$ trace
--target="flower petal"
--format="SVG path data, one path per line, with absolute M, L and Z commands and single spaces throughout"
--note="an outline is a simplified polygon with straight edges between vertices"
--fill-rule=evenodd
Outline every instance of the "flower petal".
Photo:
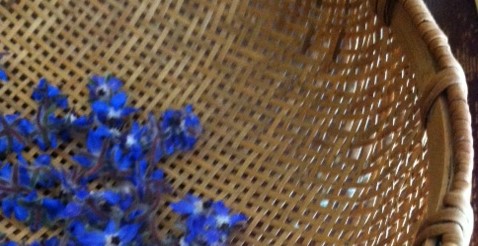
M 100 232 L 96 231 L 92 231 L 94 232 L 86 232 L 82 234 L 84 235 L 75 235 L 77 239 L 80 243 L 81 245 L 90 246 L 101 246 L 106 245 L 106 238 L 104 234 Z
M 173 211 L 181 215 L 188 215 L 193 214 L 193 213 L 195 209 L 194 204 L 188 201 L 182 200 L 181 201 L 174 203 L 173 203 L 170 205 Z
M 151 175 L 151 180 L 158 181 L 160 181 L 164 179 L 164 172 L 161 170 L 155 170 Z
M 213 203 L 212 208 L 215 213 L 219 215 L 228 215 L 229 211 L 229 210 L 222 201 L 218 201 Z
M 230 226 L 234 226 L 239 223 L 247 221 L 247 217 L 243 214 L 233 214 L 230 218 Z
M 4 82 L 7 82 L 8 81 L 8 77 L 6 71 L 2 69 L 0 69 L 0 80 Z
M 29 214 L 28 210 L 25 208 L 19 205 L 15 205 L 17 206 L 14 206 L 14 210 L 15 218 L 20 221 L 24 221 L 28 218 Z
M 63 209 L 63 205 L 59 200 L 50 198 L 44 198 L 42 202 L 42 206 L 47 210 L 47 213 L 49 217 L 51 220 L 55 218 L 56 218 L 57 215 L 61 213 Z
M 2 209 L 3 213 L 6 217 L 10 218 L 13 212 L 15 204 L 15 200 L 14 202 L 13 198 L 6 198 L 1 201 L 2 203 Z
M 116 223 L 112 220 L 110 220 L 107 225 L 104 231 L 105 231 L 106 234 L 111 234 L 115 232 L 116 230 Z
M 12 177 L 12 168 L 11 164 L 7 163 L 0 169 L 0 179 L 6 181 L 6 182 L 10 182 Z
M 47 91 L 47 96 L 50 97 L 55 97 L 60 95 L 60 91 L 57 87 L 49 85 Z
M 103 191 L 101 195 L 107 202 L 114 205 L 119 203 L 119 202 L 121 198 L 119 194 L 115 192 L 111 191 Z
M 124 92 L 120 92 L 116 94 L 111 98 L 110 104 L 114 109 L 118 109 L 122 108 L 125 104 L 127 100 L 127 94 Z
M 88 152 L 94 155 L 99 154 L 101 150 L 103 143 L 103 138 L 94 133 L 89 133 L 87 139 L 86 145 Z
M 104 116 L 108 113 L 109 109 L 109 106 L 104 102 L 100 101 L 96 101 L 91 104 L 92 111 L 99 116 Z
M 93 122 L 91 122 L 91 118 L 89 117 L 83 116 L 78 117 L 76 120 L 75 119 L 72 123 L 72 125 L 79 127 L 84 127 L 89 125 Z
M 90 159 L 90 158 L 87 157 L 83 155 L 75 155 L 73 158 L 73 160 L 83 167 L 87 168 L 91 167 L 92 163 Z
M 130 107 L 125 107 L 121 112 L 121 116 L 124 117 L 129 116 L 129 115 L 134 113 L 138 111 L 136 108 Z
M 20 133 L 24 136 L 30 135 L 31 134 L 35 131 L 35 127 L 34 126 L 31 122 L 26 119 L 20 119 L 18 123 L 18 128 Z
M 1 139 L 0 137 L 0 153 L 5 153 L 7 151 L 8 147 L 8 143 L 6 139 L 4 138 L 6 137 L 2 137 Z
M 121 243 L 126 244 L 132 241 L 137 234 L 139 230 L 140 226 L 139 224 L 134 224 L 130 225 L 126 225 L 122 227 L 121 228 L 118 233 Z
M 78 203 L 74 202 L 71 202 L 67 204 L 65 208 L 61 213 L 60 217 L 65 218 L 73 218 L 81 214 L 82 209 L 80 205 Z
M 53 237 L 49 239 L 44 242 L 44 246 L 59 246 L 60 244 L 60 242 L 58 238 L 54 237 Z
M 19 169 L 19 181 L 21 185 L 28 187 L 30 185 L 30 181 L 31 182 L 29 173 L 26 167 L 22 166 L 20 166 Z
M 50 165 L 51 161 L 51 157 L 49 155 L 43 154 L 39 156 L 35 159 L 35 164 L 39 166 L 46 166 Z
M 123 83 L 116 77 L 112 76 L 110 76 L 108 81 L 108 85 L 111 89 L 114 93 L 115 92 L 121 89 Z

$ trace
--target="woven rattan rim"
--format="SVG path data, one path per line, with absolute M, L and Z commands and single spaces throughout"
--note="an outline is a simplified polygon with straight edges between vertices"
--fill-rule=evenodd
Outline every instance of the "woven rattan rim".
M 404 0 L 399 2 L 408 13 L 435 60 L 438 68 L 436 73 L 431 82 L 432 88 L 427 89 L 424 97 L 424 112 L 427 113 L 437 98 L 445 92 L 447 100 L 451 123 L 451 130 L 453 137 L 453 152 L 452 177 L 449 181 L 449 188 L 444 197 L 440 209 L 426 218 L 419 230 L 414 245 L 426 244 L 428 239 L 441 241 L 445 245 L 468 245 L 473 229 L 473 212 L 470 204 L 473 161 L 473 147 L 471 128 L 471 118 L 467 101 L 467 89 L 465 77 L 462 68 L 452 54 L 446 37 L 437 25 L 423 2 L 418 0 Z M 390 17 L 384 16 L 385 19 Z

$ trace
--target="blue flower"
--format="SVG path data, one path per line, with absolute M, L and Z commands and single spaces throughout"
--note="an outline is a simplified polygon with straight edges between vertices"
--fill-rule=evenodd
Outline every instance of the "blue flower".
M 8 78 L 6 71 L 4 69 L 0 69 L 0 81 L 7 82 L 8 82 L 9 79 Z
M 191 105 L 187 105 L 183 110 L 166 110 L 163 115 L 161 123 L 161 128 L 163 132 L 163 142 L 167 154 L 170 155 L 177 150 L 185 151 L 187 150 L 191 150 L 197 141 L 198 136 L 201 132 L 201 127 L 199 118 L 193 113 L 193 109 Z
M 43 104 L 47 110 L 50 106 L 54 106 L 58 108 L 64 109 L 68 108 L 68 104 L 67 97 L 61 93 L 61 91 L 57 87 L 50 85 L 46 79 L 42 78 L 35 89 L 32 94 L 32 99 L 39 103 Z
M 232 228 L 238 224 L 247 220 L 245 216 L 241 214 L 230 214 L 229 208 L 226 207 L 222 201 L 215 202 L 211 201 L 206 202 L 202 202 L 199 198 L 192 195 L 188 195 L 180 201 L 170 205 L 173 211 L 185 217 L 185 234 L 181 241 L 182 244 L 187 245 L 205 244 L 206 245 L 222 245 L 227 238 Z
M 125 106 L 127 100 L 127 96 L 125 92 L 120 92 L 113 95 L 108 102 L 102 101 L 96 101 L 92 103 L 92 109 L 96 116 L 99 121 L 105 124 L 111 121 L 116 125 L 120 125 L 123 119 L 128 116 L 137 111 L 135 108 Z
M 202 213 L 204 209 L 203 205 L 204 205 L 200 198 L 197 197 L 192 195 L 186 195 L 186 197 L 179 201 L 170 205 L 173 211 L 178 214 L 181 215 L 198 215 Z
M 217 229 L 213 227 L 209 227 L 207 224 L 207 219 L 208 219 L 206 215 L 200 215 L 194 216 L 189 217 L 186 221 L 186 233 L 184 237 L 184 241 L 188 244 L 197 245 L 195 244 L 204 245 L 202 244 L 209 245 L 221 245 L 222 241 L 226 238 L 226 232 Z
M 17 114 L 5 115 L 0 115 L 0 153 L 6 153 L 12 151 L 18 153 L 22 151 L 25 145 L 26 140 L 34 131 L 34 127 L 28 120 L 21 118 Z
M 89 84 L 87 86 L 89 93 L 90 100 L 95 101 L 99 100 L 104 101 L 108 101 L 112 95 L 116 94 L 120 90 L 122 86 L 122 82 L 118 78 L 111 76 L 106 76 L 102 77 L 102 76 L 93 75 L 90 80 Z
M 104 230 L 87 230 L 84 224 L 80 222 L 76 222 L 72 231 L 73 236 L 75 237 L 79 245 L 93 246 L 116 245 L 123 246 L 127 245 L 133 241 L 137 235 L 141 226 L 140 224 L 125 224 L 120 226 L 113 221 L 109 221 Z
M 228 209 L 222 201 L 217 201 L 219 202 L 214 202 L 211 207 L 212 213 L 210 218 L 213 219 L 208 221 L 213 223 L 208 225 L 214 225 L 219 228 L 223 228 L 226 227 L 228 228 L 233 227 L 238 224 L 247 220 L 246 216 L 242 214 L 230 214 L 229 207 Z
M 59 134 L 65 142 L 66 141 L 71 140 L 71 135 L 76 133 L 83 132 L 91 128 L 93 123 L 93 118 L 89 116 L 81 116 L 76 113 L 72 110 L 71 109 L 61 120 L 61 126 L 59 132 Z

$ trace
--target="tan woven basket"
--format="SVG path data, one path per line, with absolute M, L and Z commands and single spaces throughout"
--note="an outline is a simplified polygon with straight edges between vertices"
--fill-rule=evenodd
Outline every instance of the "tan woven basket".
M 123 80 L 134 105 L 155 113 L 192 102 L 204 123 L 205 131 L 195 151 L 173 157 L 160 164 L 177 192 L 168 199 L 173 200 L 190 192 L 210 198 L 224 199 L 234 210 L 247 214 L 250 218 L 245 229 L 234 234 L 231 245 L 342 245 L 346 244 L 375 245 L 431 245 L 441 242 L 445 245 L 467 245 L 471 236 L 473 216 L 470 204 L 472 159 L 473 153 L 466 85 L 462 69 L 450 52 L 446 39 L 421 1 L 351 0 L 101 0 L 1 0 L 0 5 L 0 45 L 11 52 L 4 64 L 11 78 L 11 83 L 0 86 L 0 110 L 6 113 L 17 111 L 30 115 L 35 109 L 30 96 L 34 83 L 43 76 L 69 94 L 80 111 L 87 112 L 87 79 L 89 75 L 110 72 Z M 17 242 L 61 233 L 61 229 L 30 232 L 23 224 L 1 217 L 0 230 Z M 172 230 L 176 218 L 165 205 L 157 213 L 159 236 Z M 55 165 L 71 166 L 71 153 L 79 148 L 73 143 L 53 152 Z M 32 149 L 26 154 L 30 159 L 39 151 Z

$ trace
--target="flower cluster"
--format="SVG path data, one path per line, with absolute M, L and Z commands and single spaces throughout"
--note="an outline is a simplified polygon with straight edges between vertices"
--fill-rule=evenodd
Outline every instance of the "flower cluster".
M 61 93 L 60 89 L 41 79 L 32 94 L 32 99 L 39 105 L 33 121 L 16 114 L 0 115 L 0 157 L 4 160 L 11 154 L 17 159 L 16 163 L 3 162 L 0 166 L 0 189 L 1 209 L 5 217 L 14 218 L 29 225 L 31 232 L 41 228 L 60 224 L 64 226 L 65 232 L 61 238 L 53 237 L 30 245 L 166 245 L 223 245 L 233 227 L 247 219 L 241 214 L 231 214 L 223 202 L 203 202 L 197 197 L 189 195 L 184 199 L 171 205 L 173 211 L 185 217 L 181 222 L 184 236 L 165 239 L 156 234 L 156 223 L 152 215 L 159 207 L 161 198 L 170 191 L 162 170 L 156 166 L 159 161 L 177 152 L 187 151 L 193 148 L 201 132 L 200 121 L 190 104 L 179 110 L 168 109 L 159 117 L 150 114 L 145 124 L 131 120 L 131 116 L 139 110 L 127 105 L 128 96 L 122 89 L 122 82 L 117 78 L 108 75 L 92 77 L 88 85 L 91 113 L 87 115 L 80 115 L 69 106 L 67 96 Z M 23 156 L 25 148 L 34 143 L 42 152 L 56 148 L 61 141 L 67 143 L 73 139 L 85 139 L 85 148 L 72 157 L 73 168 L 66 169 L 56 165 L 49 154 L 40 154 L 30 162 Z M 103 184 L 101 189 L 91 189 L 89 185 L 94 180 Z M 2 245 L 25 245 L 4 240 Z M 45 196 L 43 190 L 49 190 L 49 196 Z M 112 182 L 101 183 L 104 179 Z

